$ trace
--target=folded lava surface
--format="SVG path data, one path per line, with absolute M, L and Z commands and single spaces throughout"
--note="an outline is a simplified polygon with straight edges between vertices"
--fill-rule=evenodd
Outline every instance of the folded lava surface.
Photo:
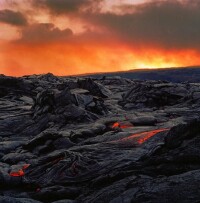
M 109 202 L 115 203 L 126 202 L 156 203 L 165 202 L 198 202 L 200 198 L 199 188 L 200 172 L 200 87 L 200 83 L 174 83 L 163 81 L 151 81 L 133 80 L 117 77 L 104 77 L 99 79 L 83 77 L 57 77 L 51 74 L 35 75 L 17 78 L 0 75 L 0 202 L 35 203 L 43 202 L 48 203 L 52 202 L 56 203 L 67 202 L 73 203 L 84 202 L 92 203 Z

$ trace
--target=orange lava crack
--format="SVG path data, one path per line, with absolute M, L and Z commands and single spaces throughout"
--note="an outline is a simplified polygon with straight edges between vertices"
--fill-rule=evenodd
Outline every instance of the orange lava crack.
M 113 129 L 118 128 L 124 129 L 129 128 L 134 126 L 131 124 L 123 124 L 125 125 L 118 123 L 120 122 L 115 122 L 112 126 L 111 128 Z
M 10 173 L 10 176 L 15 177 L 20 177 L 25 175 L 24 170 L 26 170 L 30 165 L 31 164 L 26 164 L 22 167 L 23 168 L 17 171 L 13 172 Z
M 146 133 L 148 134 L 144 135 L 146 136 L 138 140 L 139 145 L 140 144 L 144 143 L 144 142 L 158 133 L 161 132 L 169 130 L 170 129 L 156 129 L 158 130 L 154 130 Z
M 140 136 L 144 136 L 137 141 L 139 144 L 145 143 L 144 142 L 153 136 L 160 132 L 166 131 L 170 129 L 166 128 L 162 128 L 164 129 L 160 129 L 149 131 L 138 133 L 130 135 L 132 136 L 126 137 L 121 139 L 120 141 L 127 141 Z

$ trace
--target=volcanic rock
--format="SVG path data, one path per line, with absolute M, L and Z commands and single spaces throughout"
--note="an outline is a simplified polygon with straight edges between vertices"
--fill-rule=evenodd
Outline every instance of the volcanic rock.
M 40 201 L 32 200 L 34 199 L 20 198 L 16 198 L 5 196 L 0 196 L 0 202 L 5 203 L 41 203 Z
M 86 79 L 84 79 L 78 80 L 79 87 L 85 89 L 87 89 L 92 95 L 104 98 L 110 97 L 108 96 L 112 93 L 102 85 L 95 82 L 90 78 Z
M 198 92 L 191 93 L 194 91 L 193 86 L 189 86 L 188 84 L 180 84 L 166 83 L 151 82 L 147 83 L 143 82 L 136 82 L 133 86 L 127 93 L 123 95 L 123 97 L 121 101 L 119 101 L 119 104 L 126 107 L 126 103 L 131 104 L 133 104 L 132 108 L 152 107 L 150 108 L 155 107 L 159 108 L 165 106 L 171 106 L 175 105 L 180 104 L 182 105 L 186 103 L 186 101 L 191 101 L 194 97 L 194 99 L 199 97 L 198 96 L 194 96 L 199 94 L 200 89 L 198 87 Z
M 200 95 L 200 85 L 196 83 L 175 83 L 164 81 L 148 81 L 125 79 L 118 77 L 89 78 L 85 77 L 58 77 L 51 74 L 26 76 L 19 78 L 0 76 L 0 180 L 0 202 L 42 202 L 46 203 L 79 202 L 159 202 L 198 202 L 200 198 L 199 192 L 200 170 Z

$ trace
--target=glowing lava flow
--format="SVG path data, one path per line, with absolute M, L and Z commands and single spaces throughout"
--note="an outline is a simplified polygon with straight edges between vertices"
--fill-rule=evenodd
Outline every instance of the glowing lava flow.
M 16 172 L 12 172 L 11 171 L 10 176 L 17 177 L 24 176 L 24 171 L 21 169 Z
M 24 170 L 28 168 L 30 165 L 31 164 L 26 164 L 22 167 L 23 168 L 15 172 L 11 172 L 10 175 L 10 176 L 15 177 L 20 177 L 25 175 Z
M 31 164 L 25 164 L 22 168 L 23 170 L 27 169 L 30 165 Z
M 134 126 L 130 123 L 124 124 L 118 123 L 120 122 L 115 122 L 112 126 L 111 128 L 113 129 L 118 128 L 124 129 L 129 128 Z
M 142 138 L 138 140 L 138 143 L 141 144 L 143 143 L 150 138 L 156 134 L 160 132 L 166 131 L 170 129 L 158 129 L 156 130 L 155 130 L 147 132 L 147 134 Z
M 112 129 L 117 128 L 121 127 L 119 126 L 121 125 L 117 122 L 116 122 L 112 125 Z
M 139 133 L 133 134 L 130 136 L 123 138 L 117 141 L 123 142 L 121 143 L 129 141 L 136 139 L 137 141 L 135 141 L 139 144 L 142 144 L 143 143 L 150 138 L 160 132 L 166 131 L 170 129 L 164 128 L 162 129 L 158 129 L 150 131 L 143 132 Z M 137 138 L 137 137 L 143 137 L 138 139 L 138 141 Z M 116 142 L 115 140 L 114 142 Z

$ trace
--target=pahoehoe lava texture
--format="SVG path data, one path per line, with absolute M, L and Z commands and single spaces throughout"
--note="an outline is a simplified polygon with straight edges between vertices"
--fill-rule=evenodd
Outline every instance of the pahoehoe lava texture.
M 178 202 L 198 202 L 200 198 L 200 121 L 199 117 L 200 107 L 200 83 L 172 83 L 164 81 L 151 81 L 133 80 L 116 77 L 105 77 L 98 79 L 94 79 L 83 77 L 57 77 L 51 74 L 45 75 L 34 75 L 17 78 L 0 75 L 0 202 L 19 203 L 27 203 L 52 202 L 56 203 L 91 202 L 110 202 L 114 203 L 131 202 L 143 203 Z

